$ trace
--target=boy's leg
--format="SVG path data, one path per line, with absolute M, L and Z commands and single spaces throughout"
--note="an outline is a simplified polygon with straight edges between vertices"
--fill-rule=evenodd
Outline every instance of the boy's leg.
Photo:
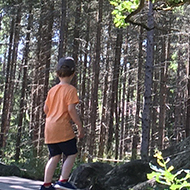
M 44 181 L 45 185 L 47 183 L 51 183 L 52 181 L 53 176 L 58 163 L 60 161 L 61 155 L 57 155 L 52 157 L 51 157 L 47 163 L 45 168 Z
M 77 155 L 78 154 L 75 154 L 71 155 L 67 156 L 67 157 L 64 162 L 62 167 L 62 171 L 60 177 L 59 181 L 60 179 L 60 181 L 65 180 L 67 180 L 68 179 L 72 169 L 73 165 L 75 161 L 75 159 Z

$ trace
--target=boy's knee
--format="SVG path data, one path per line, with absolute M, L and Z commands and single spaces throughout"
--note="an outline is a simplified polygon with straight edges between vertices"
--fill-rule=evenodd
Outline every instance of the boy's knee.
M 77 153 L 75 154 L 69 155 L 73 157 L 77 157 Z
M 56 155 L 50 158 L 53 160 L 59 161 L 61 159 L 61 155 Z

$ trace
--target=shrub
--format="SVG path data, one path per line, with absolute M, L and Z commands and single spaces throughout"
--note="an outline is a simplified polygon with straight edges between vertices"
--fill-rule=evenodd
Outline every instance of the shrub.
M 165 160 L 163 157 L 161 152 L 157 150 L 155 153 L 154 157 L 158 158 L 157 159 L 157 163 L 158 163 L 160 167 L 158 168 L 157 166 L 153 165 L 150 162 L 150 166 L 153 171 L 152 173 L 148 174 L 147 173 L 147 178 L 150 179 L 155 178 L 156 182 L 167 186 L 171 190 L 175 190 L 190 189 L 190 184 L 188 181 L 190 178 L 190 170 L 183 169 L 175 173 L 171 173 L 174 169 L 174 167 L 172 166 L 167 167 L 167 163 L 171 160 L 168 158 Z M 181 173 L 185 173 L 185 175 L 184 177 L 180 177 Z

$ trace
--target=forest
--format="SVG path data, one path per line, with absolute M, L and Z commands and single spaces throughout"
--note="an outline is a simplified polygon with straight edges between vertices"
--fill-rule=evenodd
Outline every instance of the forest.
M 155 149 L 162 150 L 181 142 L 190 135 L 190 19 L 190 6 L 187 2 L 183 5 L 165 9 L 165 1 L 155 1 L 151 5 L 145 2 L 144 7 L 125 23 L 121 27 L 114 23 L 117 18 L 114 14 L 115 7 L 107 0 L 64 0 L 60 1 L 56 0 L 0 0 L 0 110 L 0 161 L 7 164 L 16 163 L 22 167 L 34 170 L 39 175 L 43 175 L 43 169 L 48 157 L 47 147 L 44 143 L 44 131 L 45 115 L 43 108 L 48 90 L 58 82 L 54 70 L 55 66 L 60 58 L 66 56 L 71 56 L 76 60 L 77 68 L 76 74 L 72 83 L 77 89 L 80 100 L 77 109 L 85 129 L 85 137 L 78 142 L 79 152 L 77 162 L 82 163 L 88 163 L 96 161 L 119 163 L 142 158 L 148 161 L 148 157 L 154 154 Z

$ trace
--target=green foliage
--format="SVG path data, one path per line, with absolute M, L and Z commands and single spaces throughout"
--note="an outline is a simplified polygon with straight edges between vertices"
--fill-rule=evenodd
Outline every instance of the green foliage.
M 114 16 L 114 22 L 115 26 L 121 28 L 121 27 L 125 27 L 129 24 L 125 22 L 125 18 L 127 17 L 126 13 L 130 13 L 135 10 L 138 6 L 139 2 L 139 0 L 130 0 L 126 1 L 120 0 L 111 0 L 110 3 L 110 4 L 114 6 L 115 8 L 112 12 L 112 13 Z
M 171 160 L 168 158 L 167 158 L 166 162 L 162 156 L 162 154 L 160 151 L 156 151 L 155 155 L 153 155 L 157 158 L 157 162 L 161 168 L 158 168 L 158 167 L 151 164 L 150 165 L 151 169 L 155 171 L 151 172 L 153 173 L 147 174 L 147 178 L 150 179 L 155 178 L 156 182 L 168 186 L 170 190 L 180 190 L 183 188 L 185 188 L 190 189 L 190 183 L 187 181 L 190 180 L 190 170 L 181 170 L 176 173 L 173 174 L 172 172 L 174 169 L 174 167 L 173 166 L 167 167 L 167 163 Z M 185 177 L 181 178 L 179 176 L 183 173 L 185 173 Z
M 120 0 L 110 0 L 110 4 L 114 6 L 114 10 L 112 11 L 112 15 L 114 15 L 114 22 L 115 26 L 119 28 L 124 27 L 125 27 L 130 23 L 126 23 L 125 20 L 128 14 L 132 13 L 133 11 L 137 9 L 140 3 L 140 0 L 126 0 L 128 1 Z M 186 0 L 165 0 L 167 7 L 162 10 L 170 10 L 174 8 L 174 7 L 178 7 L 181 6 L 187 2 Z M 160 0 L 152 0 L 153 3 L 155 3 L 159 1 Z M 141 10 L 143 7 L 142 5 Z

